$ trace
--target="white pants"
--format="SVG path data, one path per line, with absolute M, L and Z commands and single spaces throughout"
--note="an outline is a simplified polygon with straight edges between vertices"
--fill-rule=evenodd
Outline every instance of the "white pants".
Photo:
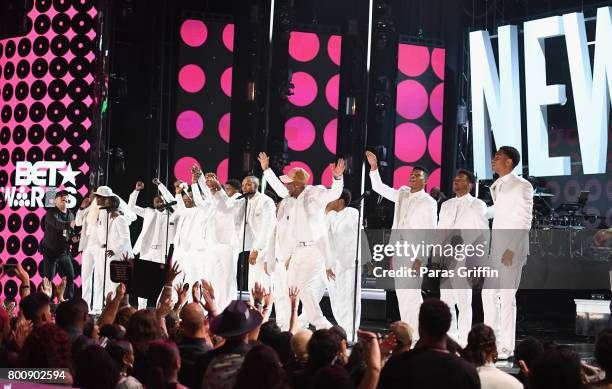
M 287 282 L 287 272 L 283 263 L 277 262 L 273 273 L 272 274 L 271 278 L 274 300 L 274 305 L 276 322 L 282 331 L 288 331 L 290 326 L 291 306 L 288 294 L 289 288 Z
M 353 326 L 354 287 L 355 279 L 355 268 L 342 269 L 336 276 L 335 281 L 328 282 L 328 290 L 332 311 L 337 323 L 345 330 L 349 341 L 357 341 L 356 332 L 360 325 L 361 309 L 361 265 L 358 269 L 357 280 L 356 319 Z
M 472 325 L 472 289 L 440 289 L 440 299 L 448 305 L 450 309 L 452 317 L 451 326 L 448 334 L 464 348 L 467 344 L 467 337 Z M 457 317 L 455 306 L 458 308 L 459 316 Z
M 288 287 L 299 287 L 299 297 L 303 306 L 303 310 L 306 320 L 318 329 L 325 329 L 331 327 L 331 323 L 325 318 L 319 305 L 319 302 L 324 292 L 325 282 L 324 284 L 325 271 L 323 258 L 318 249 L 312 246 L 298 246 L 295 250 L 292 256 L 288 271 Z
M 512 266 L 505 266 L 501 265 L 495 268 L 499 271 L 499 280 L 494 280 L 487 277 L 482 292 L 482 298 L 484 318 L 484 323 L 496 330 L 497 336 L 497 344 L 498 350 L 512 354 L 515 346 L 516 324 L 516 292 L 520 282 L 522 271 L 523 257 L 518 261 L 514 257 Z M 501 285 L 505 288 L 495 288 Z M 507 288 L 513 284 L 514 288 Z M 498 323 L 500 329 L 496 328 Z
M 104 268 L 103 256 L 103 250 L 100 246 L 93 248 L 87 248 L 82 253 L 81 281 L 82 283 L 82 297 L 88 304 L 90 312 L 100 312 L 102 309 L 104 297 L 102 293 L 102 284 Z M 92 292 L 93 294 L 93 304 L 92 301 Z
M 203 261 L 206 256 L 206 250 L 196 250 L 192 249 L 187 251 L 180 247 L 176 247 L 173 256 L 173 263 L 178 261 L 182 273 L 177 276 L 174 282 L 176 285 L 182 282 L 189 284 L 190 290 L 194 283 L 202 279 L 204 272 L 204 265 Z M 192 302 L 192 297 L 191 293 L 188 293 L 187 301 Z
M 208 250 L 209 254 L 205 261 L 205 271 L 204 278 L 208 279 L 212 284 L 215 292 L 215 298 L 218 311 L 221 312 L 229 305 L 231 301 L 236 299 L 237 290 L 236 279 L 237 252 L 234 246 L 226 244 L 219 244 L 211 245 Z

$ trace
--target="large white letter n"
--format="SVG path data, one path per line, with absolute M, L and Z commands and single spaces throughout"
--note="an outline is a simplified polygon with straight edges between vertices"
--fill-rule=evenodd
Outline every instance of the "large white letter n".
M 470 63 L 472 106 L 474 171 L 479 178 L 492 178 L 491 160 L 492 152 L 491 147 L 493 143 L 491 137 L 490 124 L 497 146 L 509 145 L 514 147 L 521 153 L 521 134 L 520 93 L 518 51 L 518 36 L 516 26 L 503 26 L 498 29 L 499 77 L 488 31 L 476 31 L 470 33 Z M 516 169 L 517 173 L 522 170 L 520 164 Z

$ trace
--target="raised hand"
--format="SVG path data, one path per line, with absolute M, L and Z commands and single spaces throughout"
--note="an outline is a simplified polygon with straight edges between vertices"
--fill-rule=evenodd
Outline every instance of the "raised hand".
M 202 292 L 202 296 L 204 300 L 204 309 L 208 312 L 211 317 L 213 317 L 217 316 L 217 309 L 215 299 L 213 294 L 212 296 L 208 289 L 203 289 Z
M 179 194 L 181 193 L 183 188 L 182 187 L 183 182 L 179 180 L 174 183 L 175 190 L 175 194 Z
M 30 280 L 29 275 L 19 262 L 18 262 L 15 268 L 15 273 L 17 278 L 21 281 L 22 285 L 29 285 Z
M 215 296 L 214 289 L 212 284 L 211 282 L 206 280 L 207 279 L 202 279 L 201 281 L 201 285 L 204 291 L 208 292 L 212 297 L 213 299 Z
M 364 360 L 369 368 L 374 370 L 380 372 L 382 365 L 381 352 L 380 347 L 377 336 L 373 332 L 363 331 L 358 329 L 357 334 L 359 338 L 363 343 L 365 347 L 365 351 Z
M 255 282 L 255 284 L 252 290 L 251 291 L 251 295 L 256 305 L 262 302 L 265 295 L 265 290 L 259 282 Z
M 201 299 L 201 293 L 202 293 L 199 280 L 198 282 L 197 280 L 193 285 L 192 288 L 192 298 L 193 302 L 198 303 L 200 303 Z
M 179 284 L 174 287 L 176 288 L 174 288 L 177 293 L 178 299 L 177 303 L 176 303 L 179 307 L 183 305 L 187 299 L 188 288 L 188 284 L 186 289 L 184 286 L 186 285 L 183 283 L 179 283 Z
M 298 298 L 299 294 L 299 288 L 294 286 L 289 288 L 289 297 L 290 303 L 292 307 L 297 306 L 297 304 L 299 300 Z
M 331 268 L 327 269 L 326 270 L 326 274 L 328 281 L 334 281 L 336 280 L 336 276 L 334 272 Z
M 84 209 L 88 207 L 91 203 L 91 199 L 88 197 L 84 197 L 81 203 L 80 208 L 80 209 Z
M 378 166 L 377 161 L 377 156 L 373 153 L 370 151 L 366 151 L 365 156 L 366 154 L 366 158 L 370 166 L 370 170 L 377 170 Z
M 269 167 L 269 159 L 268 155 L 264 152 L 261 152 L 258 154 L 258 158 L 257 158 L 260 163 L 262 170 L 266 171 Z
M 248 261 L 250 265 L 255 265 L 257 260 L 258 255 L 258 251 L 256 250 L 252 250 L 249 255 Z
M 270 307 L 272 306 L 273 300 L 273 294 L 270 287 L 268 290 L 265 294 L 264 297 L 264 306 L 269 308 Z
M 52 286 L 51 282 L 47 277 L 43 278 L 41 286 L 41 291 L 45 294 L 50 298 L 52 297 Z
M 332 172 L 334 177 L 340 177 L 343 175 L 345 168 L 345 163 L 344 159 L 340 158 L 335 165 L 335 167 L 332 163 Z
M 172 267 L 168 272 L 166 276 L 165 285 L 169 286 L 173 285 L 174 279 L 182 272 L 179 268 L 179 263 L 175 262 Z
M 144 187 L 144 182 L 140 181 L 137 181 L 136 185 L 135 186 L 135 191 L 141 191 Z
M 160 185 L 161 185 L 161 181 L 157 178 L 153 178 L 152 181 L 153 185 L 157 186 Z
M 160 320 L 166 317 L 172 310 L 171 297 L 169 296 L 165 296 L 158 304 L 156 310 L 156 314 L 158 318 Z
M 32 330 L 33 329 L 33 325 L 32 321 L 23 319 L 18 319 L 16 323 L 15 328 L 12 333 L 13 339 L 19 351 L 22 348 L 26 339 Z

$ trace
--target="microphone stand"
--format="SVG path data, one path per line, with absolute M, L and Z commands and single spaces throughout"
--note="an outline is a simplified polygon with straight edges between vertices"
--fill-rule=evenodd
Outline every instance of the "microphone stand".
M 247 218 L 247 213 L 249 196 L 244 196 L 245 204 L 244 211 L 243 234 L 242 245 L 241 256 L 245 251 L 246 238 Z M 240 259 L 239 282 L 239 299 L 241 302 L 242 298 L 243 291 L 242 289 L 244 277 L 244 261 Z
M 361 219 L 363 203 L 364 200 L 363 197 L 359 203 L 358 210 L 358 218 L 357 239 L 354 264 L 355 268 L 354 270 L 353 307 L 352 338 L 352 342 L 355 343 L 356 341 L 356 327 L 357 305 L 357 295 L 358 285 L 359 262 L 359 248 L 360 244 L 361 224 Z
M 169 270 L 171 265 L 170 260 L 171 262 L 171 258 L 168 253 L 169 228 L 170 220 L 169 222 L 170 216 L 170 206 L 165 205 L 165 211 L 164 209 L 166 216 L 167 220 L 166 221 L 166 226 L 165 247 L 164 256 L 166 267 L 166 269 Z
M 106 209 L 107 216 L 106 217 L 106 231 L 105 238 L 104 263 L 103 284 L 103 291 L 102 295 L 103 303 L 103 308 L 105 308 L 106 299 L 105 296 L 105 292 L 107 269 L 107 262 L 108 254 L 107 256 L 108 248 L 108 242 L 109 224 L 110 212 L 109 214 L 108 209 Z

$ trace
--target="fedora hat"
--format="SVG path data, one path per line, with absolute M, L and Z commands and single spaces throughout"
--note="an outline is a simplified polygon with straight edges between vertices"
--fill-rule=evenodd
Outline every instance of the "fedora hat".
M 295 168 L 290 169 L 288 173 L 280 177 L 281 182 L 286 183 L 296 182 L 298 183 L 307 184 L 310 177 L 310 175 L 305 169 L 297 167 L 293 167 Z
M 210 324 L 210 329 L 213 334 L 223 337 L 232 337 L 242 335 L 251 331 L 261 324 L 263 320 L 263 318 L 259 311 L 256 310 L 243 301 L 235 300 L 230 303 L 221 314 L 214 318 Z
M 110 187 L 106 186 L 99 186 L 95 192 L 94 193 L 95 195 L 103 197 L 108 197 L 115 196 L 115 195 Z

